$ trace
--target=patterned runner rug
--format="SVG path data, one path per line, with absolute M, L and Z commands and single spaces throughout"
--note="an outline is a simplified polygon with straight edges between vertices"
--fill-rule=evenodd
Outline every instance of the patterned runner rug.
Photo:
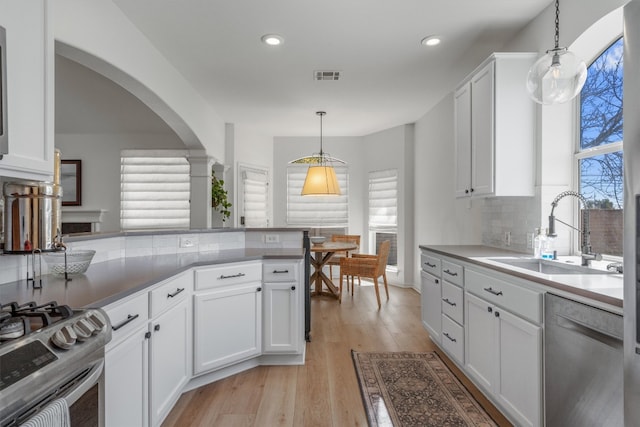
M 376 353 L 358 352 L 351 350 L 368 420 L 371 427 L 448 426 L 470 426 L 495 427 L 495 423 L 468 391 L 453 374 L 435 352 L 422 353 L 402 352 L 392 352 Z

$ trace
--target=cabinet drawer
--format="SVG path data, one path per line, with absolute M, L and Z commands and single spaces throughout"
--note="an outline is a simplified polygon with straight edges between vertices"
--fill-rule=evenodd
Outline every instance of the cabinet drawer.
M 457 362 L 461 365 L 464 365 L 464 328 L 452 320 L 447 316 L 443 314 L 442 317 L 442 338 L 441 343 L 444 348 L 453 358 Z
M 262 262 L 252 262 L 250 263 L 235 263 L 200 269 L 195 272 L 195 289 L 198 290 L 225 286 L 262 280 Z
M 163 312 L 167 309 L 182 301 L 192 291 L 193 275 L 192 271 L 187 271 L 166 281 L 150 292 L 151 316 L 152 318 Z
M 149 315 L 148 301 L 149 302 L 147 291 L 137 296 L 126 298 L 125 300 L 114 303 L 104 308 L 110 320 L 112 329 L 112 339 L 107 346 L 107 348 L 113 348 L 120 340 L 128 335 L 140 326 L 144 325 L 148 321 Z
M 542 323 L 542 294 L 519 285 L 506 282 L 500 279 L 496 278 L 471 270 L 466 270 L 465 287 L 468 291 L 488 301 L 508 310 L 517 315 L 521 316 L 538 324 Z
M 442 279 L 455 284 L 462 287 L 463 285 L 463 266 L 443 260 L 442 263 Z
M 421 253 L 421 266 L 422 270 L 430 273 L 435 276 L 440 277 L 441 273 L 441 261 L 440 259 L 424 253 Z
M 290 262 L 264 262 L 262 269 L 262 277 L 264 283 L 275 282 L 293 282 L 297 281 L 298 275 L 297 269 L 298 265 L 297 263 L 288 261 Z
M 461 325 L 464 324 L 463 319 L 463 290 L 460 288 L 447 282 L 442 282 L 442 312 Z

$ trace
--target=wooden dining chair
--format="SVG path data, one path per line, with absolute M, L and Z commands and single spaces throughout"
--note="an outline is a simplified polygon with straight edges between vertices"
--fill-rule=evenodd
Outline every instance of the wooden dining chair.
M 340 260 L 343 258 L 353 254 L 358 253 L 360 245 L 360 235 L 343 235 L 335 234 L 331 236 L 331 242 L 342 242 L 353 243 L 358 245 L 358 249 L 353 250 L 342 253 L 335 253 L 328 263 L 330 273 L 329 277 L 333 278 L 332 269 L 333 266 L 340 266 Z M 347 290 L 349 290 L 349 284 L 347 280 Z M 351 276 L 352 285 L 354 280 Z M 358 277 L 359 282 L 360 284 L 360 280 Z
M 379 310 L 381 306 L 378 282 L 378 278 L 382 276 L 386 294 L 387 300 L 389 299 L 388 286 L 386 275 L 386 268 L 390 247 L 390 241 L 386 240 L 381 243 L 377 255 L 359 254 L 354 254 L 350 257 L 345 257 L 340 260 L 340 278 L 339 301 L 341 302 L 342 297 L 343 277 L 347 275 L 347 282 L 349 276 L 355 276 L 369 278 L 373 280 Z M 353 283 L 351 288 L 353 296 Z

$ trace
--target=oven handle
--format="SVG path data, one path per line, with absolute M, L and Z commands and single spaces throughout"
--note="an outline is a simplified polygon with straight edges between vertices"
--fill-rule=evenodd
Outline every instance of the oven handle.
M 69 407 L 74 403 L 89 390 L 96 384 L 99 382 L 100 378 L 103 373 L 104 369 L 104 359 L 101 359 L 94 365 L 88 375 L 83 379 L 81 383 L 76 385 L 68 392 L 63 396 L 69 406 Z

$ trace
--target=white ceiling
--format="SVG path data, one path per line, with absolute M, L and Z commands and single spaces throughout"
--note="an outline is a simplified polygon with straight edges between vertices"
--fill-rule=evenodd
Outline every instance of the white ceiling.
M 324 135 L 360 136 L 395 126 L 416 121 L 447 93 L 455 83 L 490 53 L 497 50 L 516 33 L 550 4 L 551 0 L 325 0 L 320 2 L 307 0 L 112 0 L 214 107 L 223 120 L 249 131 L 271 136 L 316 136 L 320 127 L 315 111 L 325 110 Z M 340 70 L 341 81 L 315 81 L 312 74 L 317 70 Z M 261 44 L 260 37 L 268 33 L 279 33 L 286 40 L 281 46 L 271 47 Z M 431 33 L 441 36 L 443 43 L 435 48 L 422 47 L 420 40 Z

